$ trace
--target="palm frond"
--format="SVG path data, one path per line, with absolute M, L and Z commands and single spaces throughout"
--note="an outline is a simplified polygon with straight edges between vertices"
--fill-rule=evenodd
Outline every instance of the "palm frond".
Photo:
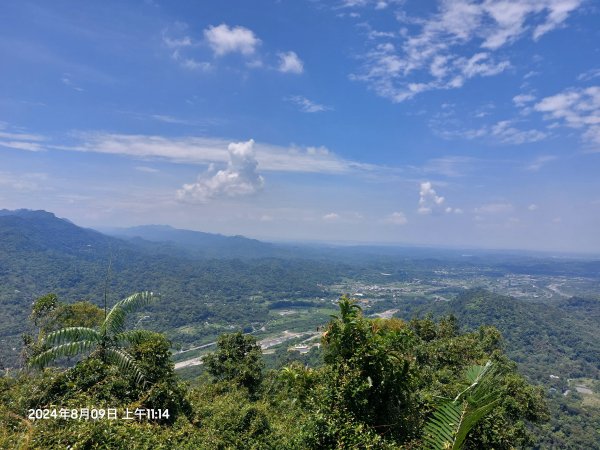
M 100 341 L 101 335 L 98 331 L 87 327 L 67 327 L 53 332 L 49 334 L 44 338 L 43 343 L 51 346 L 54 345 L 59 345 L 68 342 L 74 342 L 83 340 Z
M 138 344 L 144 341 L 149 340 L 156 336 L 156 332 L 140 329 L 138 330 L 131 330 L 122 332 L 115 335 L 114 338 L 116 342 L 122 343 L 124 342 L 132 344 Z
M 146 384 L 146 379 L 143 372 L 137 364 L 134 358 L 129 354 L 123 350 L 112 348 L 106 348 L 104 350 L 106 358 L 114 364 L 121 370 L 133 374 L 137 383 Z
M 467 388 L 457 395 L 454 400 L 447 400 L 438 407 L 424 428 L 424 440 L 428 449 L 439 450 L 451 449 L 456 450 L 462 448 L 468 434 L 475 425 L 492 410 L 501 401 L 499 388 L 498 373 L 490 361 L 484 366 L 473 366 L 468 369 L 466 375 L 467 380 L 470 384 Z
M 424 439 L 429 449 L 439 450 L 448 449 L 454 449 L 455 438 L 458 432 L 463 414 L 462 404 L 450 401 L 444 403 L 435 411 L 433 415 L 424 427 Z
M 41 353 L 35 356 L 28 361 L 28 366 L 42 368 L 51 362 L 59 358 L 67 356 L 73 356 L 88 351 L 97 344 L 95 341 L 85 340 L 77 340 L 79 341 L 66 343 L 52 348 Z
M 122 300 L 115 304 L 107 315 L 102 326 L 102 332 L 107 333 L 115 334 L 123 331 L 126 315 L 136 309 L 146 305 L 158 298 L 158 295 L 147 291 L 136 293 Z

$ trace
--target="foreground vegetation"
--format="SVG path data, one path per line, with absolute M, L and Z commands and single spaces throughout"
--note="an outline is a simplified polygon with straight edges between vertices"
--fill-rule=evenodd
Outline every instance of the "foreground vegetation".
M 208 372 L 192 384 L 185 384 L 174 374 L 168 342 L 161 334 L 146 332 L 127 349 L 134 361 L 136 370 L 130 370 L 95 352 L 75 363 L 37 371 L 24 371 L 0 378 L 0 448 L 40 449 L 63 448 L 215 449 L 219 448 L 368 449 L 464 448 L 469 449 L 531 447 L 534 442 L 533 424 L 544 421 L 548 417 L 541 389 L 529 385 L 501 350 L 501 336 L 495 328 L 483 327 L 472 333 L 461 334 L 453 316 L 435 322 L 428 318 L 406 322 L 398 319 L 366 319 L 354 302 L 342 297 L 339 312 L 328 324 L 322 337 L 323 359 L 321 367 L 309 368 L 297 363 L 275 370 L 265 370 L 261 352 L 252 336 L 236 333 L 221 336 L 216 351 L 204 361 Z M 67 316 L 71 329 L 78 317 L 63 310 L 74 307 L 60 304 L 46 310 L 33 311 L 32 318 L 45 329 L 33 341 L 42 344 L 64 327 Z M 115 410 L 115 418 L 72 418 L 65 411 Z M 161 411 L 160 417 L 134 416 L 131 421 L 123 418 L 129 411 Z M 49 418 L 34 420 L 29 409 L 49 409 Z M 40 356 L 28 356 L 30 361 L 39 362 Z M 143 373 L 145 383 L 139 383 L 139 372 Z M 91 317 L 90 310 L 81 319 Z M 102 318 L 101 309 L 94 316 Z

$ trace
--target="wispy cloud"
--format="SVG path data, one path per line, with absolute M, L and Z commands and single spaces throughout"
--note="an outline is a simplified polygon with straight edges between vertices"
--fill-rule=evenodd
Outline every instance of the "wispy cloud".
M 472 168 L 475 159 L 471 157 L 457 156 L 446 156 L 448 157 L 435 158 L 428 161 L 423 168 L 423 172 L 438 174 L 448 177 L 461 177 L 466 175 Z
M 25 133 L 19 130 L 12 129 L 5 122 L 0 122 L 0 146 L 21 150 L 38 152 L 37 151 L 45 151 L 43 143 L 46 139 L 45 137 L 37 134 Z
M 530 171 L 538 171 L 547 164 L 551 162 L 555 161 L 559 158 L 558 157 L 554 155 L 543 155 L 536 158 L 528 165 L 527 165 L 526 169 Z
M 596 68 L 587 71 L 580 74 L 577 78 L 578 81 L 589 81 L 593 79 L 598 78 L 600 77 L 600 68 Z
M 206 61 L 200 61 L 192 57 L 186 55 L 186 51 L 200 45 L 200 43 L 193 40 L 189 33 L 189 26 L 181 22 L 177 22 L 162 31 L 162 40 L 163 44 L 171 53 L 171 58 L 179 63 L 181 67 L 190 70 L 207 71 L 212 69 L 212 65 Z
M 470 78 L 496 75 L 508 69 L 511 65 L 507 59 L 496 59 L 494 52 L 528 34 L 535 40 L 563 24 L 570 14 L 579 7 L 583 0 L 538 0 L 525 2 L 518 0 L 509 0 L 500 2 L 486 1 L 477 4 L 469 0 L 445 0 L 440 2 L 437 12 L 428 19 L 412 19 L 400 14 L 397 19 L 410 23 L 411 29 L 418 28 L 417 32 L 411 33 L 406 27 L 402 44 L 398 47 L 393 41 L 377 44 L 363 56 L 364 63 L 360 71 L 352 75 L 353 79 L 366 82 L 378 94 L 395 102 L 402 102 L 420 93 L 432 90 L 459 88 Z M 475 52 L 470 51 L 475 46 Z
M 69 145 L 53 145 L 47 147 L 62 150 L 124 155 L 140 159 L 151 159 L 156 158 L 178 163 L 206 165 L 212 163 L 226 163 L 229 158 L 227 148 L 232 141 L 220 138 L 188 137 L 174 138 L 150 135 L 133 135 L 102 133 L 74 133 L 75 144 Z M 386 172 L 392 169 L 344 159 L 322 147 L 286 147 L 256 142 L 252 147 L 261 170 L 268 171 L 344 174 L 348 173 Z
M 149 173 L 158 173 L 159 171 L 159 169 L 147 166 L 137 166 L 136 165 L 135 170 L 142 172 Z
M 78 86 L 72 81 L 72 77 L 69 73 L 65 73 L 61 78 L 61 82 L 66 86 L 70 88 L 79 92 L 83 92 L 85 90 L 84 89 Z
M 386 223 L 394 225 L 404 225 L 408 223 L 408 220 L 406 216 L 403 212 L 394 212 L 384 219 L 384 223 Z
M 298 106 L 301 111 L 307 113 L 314 113 L 328 111 L 334 109 L 325 105 L 314 102 L 303 96 L 296 95 L 294 96 L 286 97 L 285 100 L 290 102 Z
M 340 220 L 340 218 L 341 218 L 339 214 L 334 212 L 333 212 L 323 215 L 322 219 L 327 222 L 334 222 Z
M 586 88 L 574 88 L 568 89 L 558 94 L 544 98 L 534 105 L 534 109 L 539 112 L 544 114 L 544 118 L 548 120 L 554 120 L 568 127 L 581 130 L 582 132 L 582 139 L 586 142 L 594 146 L 595 150 L 600 151 L 600 86 L 593 86 Z
M 484 125 L 478 128 L 466 129 L 440 129 L 434 130 L 442 137 L 448 139 L 459 138 L 470 139 L 481 139 L 492 140 L 497 143 L 516 145 L 537 142 L 546 139 L 548 135 L 546 132 L 536 129 L 521 129 L 516 126 L 517 121 L 511 120 L 503 120 L 492 124 Z
M 27 192 L 36 191 L 43 188 L 43 184 L 48 180 L 48 175 L 44 173 L 22 173 L 18 174 L 7 172 L 0 172 L 0 186 L 6 189 L 9 189 L 21 192 Z

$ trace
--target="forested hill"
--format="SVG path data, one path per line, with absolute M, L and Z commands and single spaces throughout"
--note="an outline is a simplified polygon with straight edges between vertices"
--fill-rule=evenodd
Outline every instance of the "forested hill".
M 20 210 L 13 211 L 5 210 L 0 210 L 0 234 L 1 250 L 5 252 L 10 251 L 29 252 L 53 252 L 64 254 L 82 256 L 93 252 L 96 257 L 104 257 L 106 249 L 123 243 L 93 230 L 79 227 L 65 219 L 58 218 L 52 213 L 44 211 Z
M 500 330 L 506 343 L 507 352 L 512 359 L 520 363 L 522 372 L 539 381 L 547 381 L 552 367 L 552 373 L 567 378 L 587 377 L 598 378 L 600 374 L 600 332 L 598 328 L 600 321 L 600 300 L 575 298 L 564 299 L 552 304 L 532 302 L 492 293 L 483 289 L 474 289 L 466 292 L 449 302 L 436 302 L 428 309 L 438 317 L 453 313 L 465 328 L 472 330 L 484 324 L 494 326 Z
M 545 386 L 550 406 L 551 420 L 538 431 L 539 448 L 566 448 L 570 449 L 597 448 L 600 442 L 600 416 L 595 397 L 581 398 L 577 391 L 578 380 L 599 380 L 600 370 L 600 299 L 571 297 L 552 303 L 538 303 L 492 293 L 481 288 L 463 292 L 453 301 L 432 303 L 417 313 L 430 312 L 439 317 L 452 313 L 465 331 L 478 329 L 483 324 L 497 327 L 502 334 L 507 355 L 518 363 L 519 371 L 538 384 Z M 405 311 L 405 317 L 411 317 L 418 312 L 413 308 Z
M 191 260 L 167 245 L 145 241 L 148 245 L 107 236 L 95 231 L 82 228 L 44 211 L 3 211 L 0 215 L 0 305 L 2 312 L 0 319 L 0 357 L 6 366 L 16 365 L 20 343 L 20 336 L 25 330 L 32 300 L 51 292 L 68 302 L 86 299 L 98 304 L 102 301 L 106 280 L 111 299 L 122 297 L 133 291 L 150 290 L 163 293 L 163 301 L 150 308 L 151 320 L 150 328 L 166 332 L 178 343 L 194 342 L 204 338 L 204 330 L 190 332 L 190 328 L 177 332 L 178 328 L 209 321 L 212 325 L 205 332 L 212 333 L 211 338 L 226 324 L 247 324 L 266 320 L 269 301 L 292 297 L 318 296 L 322 291 L 318 283 L 330 283 L 338 279 L 340 273 L 352 274 L 352 270 L 343 264 L 287 259 L 264 258 L 248 259 L 198 259 Z

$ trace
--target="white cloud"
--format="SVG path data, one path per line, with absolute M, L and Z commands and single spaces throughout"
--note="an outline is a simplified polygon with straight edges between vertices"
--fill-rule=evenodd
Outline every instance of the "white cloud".
M 226 24 L 222 24 L 217 26 L 211 26 L 204 30 L 204 35 L 216 56 L 221 56 L 230 53 L 240 53 L 247 56 L 253 54 L 258 46 L 262 42 L 255 35 L 253 31 L 247 28 L 240 26 L 230 27 Z
M 525 94 L 520 94 L 513 97 L 513 103 L 518 107 L 523 107 L 535 100 L 535 98 L 533 95 Z
M 442 206 L 445 201 L 445 198 L 441 196 L 438 196 L 436 192 L 433 188 L 430 181 L 420 183 L 418 214 L 430 214 L 436 210 L 442 209 Z
M 528 206 L 528 210 L 530 211 L 534 211 L 538 209 L 538 206 L 535 204 L 531 204 Z
M 543 155 L 538 157 L 527 166 L 526 169 L 530 171 L 538 171 L 545 165 L 550 162 L 554 161 L 558 159 L 558 157 L 553 155 Z
M 340 219 L 340 215 L 334 212 L 333 212 L 323 215 L 322 219 L 325 221 L 330 222 L 338 221 Z
M 474 158 L 459 156 L 447 156 L 447 157 L 431 159 L 426 164 L 423 169 L 426 173 L 433 173 L 443 175 L 447 177 L 459 177 L 464 176 L 467 172 L 471 170 L 472 166 L 475 162 Z
M 25 173 L 17 174 L 6 172 L 0 172 L 0 186 L 7 189 L 22 192 L 30 192 L 42 189 L 41 183 L 47 182 L 48 177 L 46 173 Z
M 21 150 L 37 152 L 38 151 L 45 151 L 45 147 L 41 143 L 47 139 L 44 136 L 22 132 L 17 130 L 9 129 L 8 125 L 2 122 L 0 125 L 0 146 Z
M 201 61 L 191 58 L 182 58 L 178 57 L 174 59 L 179 61 L 182 67 L 191 70 L 205 71 L 209 71 L 213 67 L 209 62 Z
M 544 113 L 546 119 L 561 121 L 565 126 L 581 130 L 584 141 L 597 146 L 600 151 L 600 86 L 592 86 L 592 87 L 577 89 L 568 89 L 558 94 L 544 98 L 539 102 L 534 105 L 534 109 L 539 112 Z
M 492 137 L 497 138 L 502 142 L 508 144 L 513 144 L 518 145 L 528 143 L 537 142 L 546 138 L 547 134 L 541 131 L 533 129 L 527 130 L 521 130 L 513 126 L 512 125 L 512 121 L 506 120 L 505 121 L 501 121 L 492 126 L 489 134 Z
M 132 135 L 101 133 L 79 133 L 74 135 L 77 142 L 72 145 L 49 145 L 45 147 L 63 150 L 89 152 L 128 156 L 139 159 L 165 159 L 174 163 L 193 164 L 223 163 L 228 161 L 227 147 L 231 141 L 219 138 L 210 138 L 188 137 L 175 138 L 150 135 Z M 286 147 L 262 143 L 254 143 L 254 151 L 262 171 L 269 171 L 319 173 L 348 173 L 382 171 L 387 170 L 381 167 L 343 159 L 323 147 Z
M 511 67 L 507 59 L 495 59 L 494 52 L 528 34 L 535 39 L 561 25 L 575 9 L 579 7 L 583 0 L 506 0 L 502 1 L 488 0 L 476 3 L 471 0 L 441 0 L 435 14 L 426 19 L 406 17 L 406 13 L 397 15 L 398 19 L 412 26 L 404 28 L 404 38 L 399 48 L 392 42 L 379 43 L 364 55 L 364 62 L 361 72 L 351 75 L 352 79 L 364 81 L 379 95 L 396 102 L 404 101 L 429 90 L 459 88 L 470 78 L 496 75 Z M 466 54 L 472 47 L 477 49 Z
M 577 78 L 578 81 L 587 81 L 600 77 L 600 68 L 595 68 L 597 69 L 592 69 L 587 71 L 580 74 Z
M 65 73 L 61 78 L 61 82 L 66 86 L 71 88 L 79 92 L 83 92 L 85 90 L 84 89 L 74 84 L 74 83 L 71 78 L 71 74 Z
M 0 140 L 0 146 L 21 150 L 36 152 L 46 150 L 38 143 L 34 142 L 12 141 L 6 141 Z
M 278 54 L 279 60 L 278 71 L 285 73 L 290 73 L 299 74 L 303 73 L 304 68 L 303 63 L 296 53 L 292 51 L 282 52 Z
M 232 143 L 228 145 L 229 159 L 226 169 L 220 170 L 210 176 L 210 168 L 208 174 L 200 175 L 195 183 L 185 184 L 177 193 L 177 199 L 192 203 L 205 203 L 211 199 L 253 195 L 264 187 L 264 179 L 257 171 L 258 164 L 253 151 L 254 141 L 250 140 L 246 142 Z
M 547 132 L 534 129 L 523 130 L 515 126 L 515 122 L 511 120 L 503 120 L 491 125 L 485 125 L 479 128 L 462 130 L 447 130 L 435 131 L 446 139 L 458 137 L 468 139 L 490 139 L 497 143 L 518 145 L 528 143 L 537 142 L 547 138 Z
M 404 225 L 408 223 L 408 220 L 406 216 L 403 212 L 394 212 L 388 216 L 385 220 L 384 222 L 387 223 L 395 225 Z
M 171 58 L 179 63 L 181 67 L 190 70 L 207 71 L 213 67 L 209 62 L 199 61 L 191 57 L 185 56 L 185 52 L 194 47 L 198 46 L 198 43 L 194 42 L 188 33 L 188 24 L 177 22 L 163 31 L 162 36 L 163 45 L 171 51 Z
M 314 113 L 328 111 L 332 110 L 331 107 L 316 103 L 310 100 L 305 97 L 298 95 L 286 97 L 286 101 L 293 103 L 299 107 L 300 111 L 307 113 Z

